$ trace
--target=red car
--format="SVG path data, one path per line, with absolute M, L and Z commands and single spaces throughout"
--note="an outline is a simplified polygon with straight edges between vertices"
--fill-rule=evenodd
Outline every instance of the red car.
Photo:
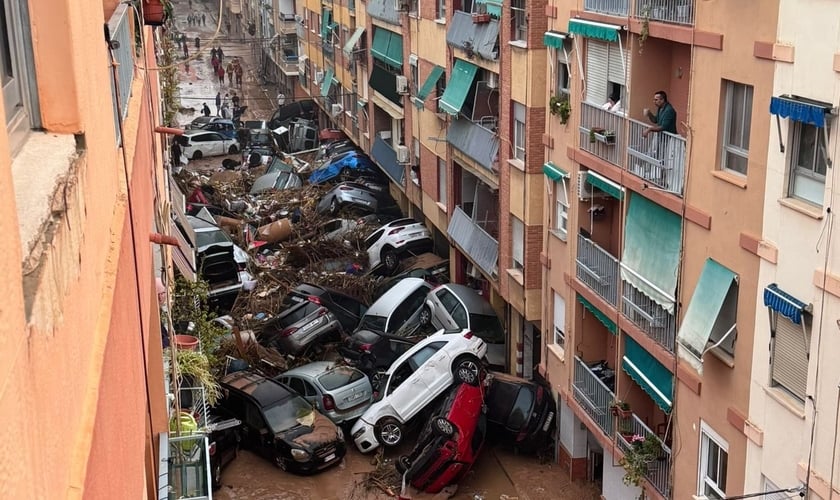
M 486 432 L 486 419 L 484 413 L 484 388 L 481 383 L 475 386 L 464 383 L 450 389 L 450 393 L 443 402 L 437 416 L 433 417 L 421 435 L 415 447 L 409 455 L 399 457 L 396 467 L 414 487 L 429 493 L 438 493 L 446 486 L 457 482 L 467 473 L 475 461 L 483 445 Z

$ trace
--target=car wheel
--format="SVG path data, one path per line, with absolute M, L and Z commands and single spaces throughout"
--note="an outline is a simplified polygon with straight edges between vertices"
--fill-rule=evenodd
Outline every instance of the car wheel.
M 399 260 L 397 254 L 391 249 L 387 249 L 382 252 L 381 260 L 384 264 L 386 270 L 389 274 L 393 273 L 396 269 L 398 265 Z
M 432 428 L 438 435 L 449 438 L 453 435 L 455 431 L 454 426 L 450 421 L 445 418 L 441 417 L 436 417 L 432 422 Z
M 464 357 L 457 359 L 453 366 L 453 373 L 456 383 L 464 383 L 475 386 L 478 385 L 479 373 L 479 362 L 475 357 L 469 356 L 464 356 Z
M 229 149 L 229 154 L 234 154 L 238 153 L 238 149 L 237 146 L 233 145 L 231 145 Z
M 395 463 L 395 467 L 398 473 L 401 475 L 405 474 L 411 467 L 411 463 L 410 459 L 406 456 L 402 455 L 397 460 Z
M 193 160 L 197 160 L 201 159 L 203 155 L 201 151 L 199 150 L 195 150 L 192 157 Z
M 346 167 L 341 170 L 340 175 L 341 179 L 345 180 L 349 180 L 352 174 L 349 168 Z
M 330 215 L 335 215 L 338 213 L 339 207 L 338 203 L 336 198 L 333 198 L 330 203 L 329 207 L 329 211 Z
M 220 461 L 213 465 L 212 474 L 212 488 L 215 490 L 219 489 L 222 485 L 221 480 L 221 461 Z
M 419 320 L 420 324 L 424 326 L 428 325 L 431 321 L 431 312 L 428 304 L 421 309 L 419 316 Z
M 379 442 L 386 447 L 395 447 L 401 443 L 403 438 L 403 432 L 402 425 L 395 419 L 391 417 L 386 417 L 379 421 L 376 427 L 376 435 Z
M 287 471 L 288 467 L 287 461 L 286 458 L 281 455 L 280 452 L 275 452 L 273 460 L 275 465 L 279 468 L 284 471 Z

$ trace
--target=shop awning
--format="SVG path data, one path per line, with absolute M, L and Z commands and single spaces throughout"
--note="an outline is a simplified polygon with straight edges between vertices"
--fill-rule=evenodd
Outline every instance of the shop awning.
M 320 88 L 320 95 L 325 98 L 329 93 L 330 88 L 333 82 L 334 72 L 334 68 L 328 67 L 325 71 L 325 75 Z
M 430 73 L 418 91 L 416 97 L 421 101 L 425 100 L 437 83 L 439 79 L 445 70 L 443 67 L 437 65 L 432 68 Z
M 648 352 L 629 336 L 625 335 L 625 352 L 621 365 L 628 374 L 654 401 L 664 412 L 670 413 L 672 405 L 673 383 L 673 374 L 661 364 Z
M 794 96 L 783 95 L 778 97 L 771 97 L 770 108 L 770 113 L 785 118 L 789 118 L 796 121 L 813 125 L 820 128 L 825 127 L 825 115 L 831 112 L 832 108 L 830 104 L 820 102 Z
M 569 178 L 569 173 L 564 170 L 553 163 L 549 161 L 550 162 L 545 163 L 542 168 L 544 175 L 553 181 L 558 181 L 563 178 Z
M 402 36 L 381 28 L 375 28 L 371 51 L 373 57 L 385 63 L 398 69 L 401 69 L 403 64 L 402 53 L 403 44 L 402 41 Z
M 618 31 L 621 30 L 621 26 L 580 19 L 569 19 L 568 32 L 572 34 L 584 36 L 585 37 L 598 39 L 610 42 L 618 42 L 619 38 Z
M 441 110 L 452 115 L 458 115 L 472 85 L 474 79 L 478 69 L 477 66 L 460 59 L 456 59 L 449 82 L 444 93 L 439 102 Z
M 543 40 L 546 47 L 558 49 L 562 49 L 568 34 L 564 33 L 550 30 L 545 32 Z
M 584 308 L 590 312 L 614 335 L 618 333 L 618 329 L 616 323 L 611 320 L 608 316 L 601 311 L 593 304 L 581 295 L 577 295 L 577 299 L 584 307 Z
M 497 17 L 501 19 L 503 2 L 500 0 L 476 0 L 475 4 L 484 5 L 487 13 Z
M 590 170 L 587 175 L 586 182 L 617 199 L 622 200 L 624 197 L 624 188 L 602 175 Z
M 782 290 L 775 283 L 766 287 L 764 291 L 764 305 L 774 311 L 786 317 L 796 324 L 801 324 L 802 317 L 802 312 L 809 309 L 808 305 Z
M 681 219 L 678 215 L 635 193 L 630 198 L 626 219 L 625 234 L 625 244 L 622 256 L 621 269 L 621 277 L 673 315 L 680 253 L 681 227 Z
M 705 263 L 699 279 L 693 293 L 679 331 L 677 340 L 681 347 L 686 349 L 690 355 L 699 360 L 705 350 L 714 326 L 730 289 L 737 277 L 734 273 L 709 257 Z M 732 325 L 723 325 L 728 330 Z
M 343 48 L 343 52 L 349 57 L 351 56 L 356 49 L 356 47 L 365 29 L 364 25 L 359 27 L 357 27 L 353 34 L 348 38 L 347 42 Z

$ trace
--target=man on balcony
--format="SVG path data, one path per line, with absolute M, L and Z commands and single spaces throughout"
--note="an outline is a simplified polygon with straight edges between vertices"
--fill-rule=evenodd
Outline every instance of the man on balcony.
M 643 114 L 654 124 L 642 132 L 642 136 L 646 137 L 652 132 L 668 132 L 673 134 L 677 134 L 676 125 L 677 117 L 676 112 L 671 104 L 667 101 L 667 95 L 665 91 L 660 90 L 655 93 L 653 99 L 654 103 L 657 108 L 657 113 L 654 115 L 648 108 L 644 108 Z

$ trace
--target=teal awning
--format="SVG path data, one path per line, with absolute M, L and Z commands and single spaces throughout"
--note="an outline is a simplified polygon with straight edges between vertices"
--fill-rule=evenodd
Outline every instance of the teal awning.
M 418 92 L 416 97 L 422 101 L 426 99 L 430 93 L 445 70 L 443 67 L 435 65 L 432 69 L 430 73 L 420 88 Z
M 542 168 L 544 175 L 553 181 L 558 181 L 563 178 L 570 178 L 569 173 L 564 170 L 553 163 L 549 161 L 550 162 L 545 163 Z
M 343 48 L 343 52 L 349 57 L 352 55 L 355 50 L 355 48 L 363 33 L 365 29 L 364 25 L 359 27 L 357 27 L 353 34 L 349 37 L 346 43 Z
M 629 336 L 625 334 L 625 352 L 621 365 L 628 374 L 654 401 L 664 412 L 670 413 L 672 405 L 673 385 L 673 376 L 671 372 Z
M 331 9 L 322 9 L 321 22 L 320 33 L 322 40 L 326 40 L 330 28 L 332 13 Z
M 584 307 L 584 308 L 590 312 L 614 335 L 618 333 L 618 328 L 615 322 L 614 322 L 594 305 L 581 295 L 577 295 L 577 299 Z
M 485 9 L 487 13 L 501 19 L 503 2 L 500 0 L 475 0 L 475 3 L 481 5 L 485 5 Z
M 334 72 L 334 68 L 326 68 L 324 78 L 321 84 L 320 91 L 320 95 L 325 98 L 329 93 L 330 88 L 333 82 Z
M 681 232 L 681 219 L 678 215 L 633 192 L 630 198 L 625 227 L 625 244 L 622 256 L 621 269 L 621 277 L 630 284 L 669 312 L 673 314 L 680 254 Z
M 699 360 L 703 354 L 728 293 L 736 277 L 734 273 L 709 257 L 705 263 L 699 279 L 693 293 L 678 333 L 678 341 L 681 347 L 686 349 L 695 358 Z M 728 331 L 732 325 L 722 325 Z
M 616 42 L 619 40 L 618 31 L 621 30 L 621 26 L 580 19 L 570 19 L 568 27 L 569 33 L 586 37 L 604 40 L 610 42 Z
M 371 51 L 373 57 L 397 69 L 401 69 L 403 64 L 402 54 L 403 50 L 402 36 L 381 28 L 375 28 Z
M 458 115 L 471 87 L 478 69 L 477 66 L 460 59 L 456 59 L 449 82 L 444 93 L 439 102 L 441 110 L 452 115 Z
M 567 34 L 555 31 L 546 31 L 543 38 L 544 44 L 547 47 L 558 49 L 562 49 L 565 41 L 567 37 Z
M 586 182 L 617 199 L 622 200 L 624 197 L 624 188 L 602 175 L 590 170 L 587 175 Z

